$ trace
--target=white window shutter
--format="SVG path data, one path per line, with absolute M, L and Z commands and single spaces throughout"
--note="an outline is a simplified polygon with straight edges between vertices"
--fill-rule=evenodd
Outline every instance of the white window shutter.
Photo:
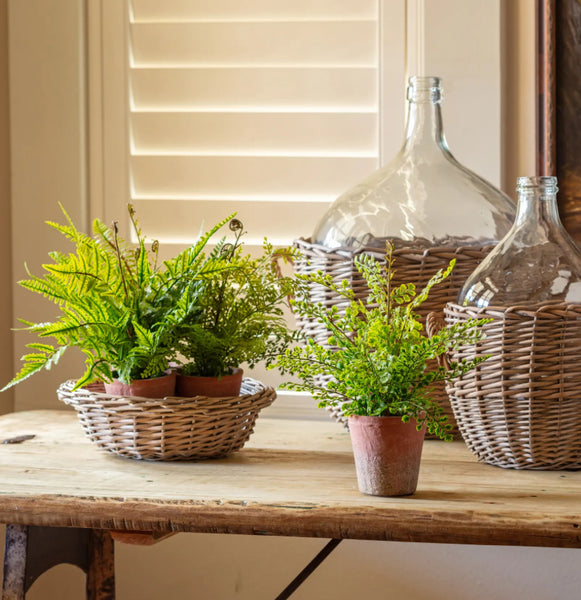
M 104 72 L 108 73 L 107 56 L 126 86 L 125 127 L 105 134 L 104 163 L 127 165 L 127 199 L 135 205 L 144 231 L 163 242 L 189 243 L 200 231 L 236 210 L 249 234 L 248 243 L 258 243 L 266 234 L 273 243 L 288 243 L 299 236 L 308 236 L 332 199 L 379 167 L 380 61 L 380 25 L 382 17 L 378 0 L 293 1 L 289 0 L 205 0 L 134 0 L 125 5 L 125 44 L 104 36 Z M 112 31 L 111 14 L 122 15 L 117 2 L 104 0 L 103 27 Z M 105 213 L 119 212 L 119 194 L 105 194 Z M 403 52 L 393 58 L 403 73 Z M 113 47 L 125 50 L 121 61 Z M 127 153 L 115 161 L 115 153 Z

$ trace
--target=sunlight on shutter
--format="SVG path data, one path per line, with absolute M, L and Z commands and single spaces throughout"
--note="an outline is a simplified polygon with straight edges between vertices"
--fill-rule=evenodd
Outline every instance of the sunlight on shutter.
M 377 0 L 290 1 L 276 0 L 221 0 L 209 2 L 194 0 L 133 0 L 130 13 L 130 165 L 131 195 L 145 231 L 164 242 L 188 243 L 198 233 L 203 222 L 206 227 L 236 210 L 249 232 L 248 243 L 259 241 L 265 234 L 276 243 L 287 243 L 300 236 L 308 236 L 331 200 L 378 167 L 378 35 L 379 9 Z

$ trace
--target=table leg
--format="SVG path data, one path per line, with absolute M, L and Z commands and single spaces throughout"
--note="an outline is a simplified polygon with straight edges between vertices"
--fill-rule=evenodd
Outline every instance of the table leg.
M 5 536 L 5 550 L 4 567 L 2 597 L 3 600 L 20 600 L 24 598 L 25 594 L 25 585 L 27 534 L 27 527 L 15 525 L 7 525 Z
M 114 554 L 114 543 L 113 539 L 108 531 L 98 530 L 91 530 L 88 551 L 87 586 L 87 600 L 115 600 Z
M 275 600 L 287 600 L 321 564 L 341 542 L 341 539 L 331 539 L 325 546 L 283 591 L 277 596 Z
M 87 575 L 87 600 L 114 600 L 115 595 L 114 584 L 114 544 L 109 532 L 88 529 L 39 527 L 35 526 L 7 525 L 6 530 L 4 577 L 2 592 L 2 600 L 24 600 L 28 590 L 40 575 L 58 564 L 67 563 L 80 567 Z

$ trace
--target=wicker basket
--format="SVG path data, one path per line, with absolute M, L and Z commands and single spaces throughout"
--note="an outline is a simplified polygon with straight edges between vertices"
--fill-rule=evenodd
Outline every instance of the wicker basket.
M 456 264 L 450 276 L 440 284 L 433 288 L 427 301 L 422 304 L 418 313 L 424 318 L 432 311 L 442 311 L 447 302 L 455 302 L 464 282 L 491 250 L 493 245 L 479 248 L 469 247 L 441 247 L 425 249 L 404 248 L 394 249 L 395 266 L 394 281 L 396 286 L 405 283 L 414 283 L 418 289 L 422 289 L 439 269 L 446 268 L 452 259 L 456 259 Z M 295 270 L 300 273 L 308 273 L 320 271 L 332 275 L 334 282 L 348 280 L 357 298 L 365 299 L 369 293 L 366 283 L 354 265 L 354 258 L 361 253 L 366 253 L 385 261 L 385 253 L 381 249 L 364 247 L 355 251 L 345 250 L 332 250 L 304 239 L 295 241 L 295 245 L 302 251 L 304 258 L 295 264 Z M 318 322 L 297 316 L 297 324 L 304 333 L 318 343 L 327 346 L 329 332 Z M 346 305 L 345 300 L 314 284 L 310 291 L 310 298 L 315 304 L 319 302 L 329 307 L 335 305 L 340 309 Z M 459 436 L 444 384 L 442 383 L 433 386 L 433 398 L 444 410 L 454 428 L 452 432 L 455 437 Z M 338 407 L 329 409 L 333 417 L 346 425 L 342 410 Z
M 467 374 L 448 385 L 450 399 L 459 428 L 468 447 L 481 460 L 500 467 L 519 469 L 581 469 L 581 309 L 579 305 L 550 305 L 535 309 L 523 307 L 472 309 L 450 304 L 445 308 L 446 323 L 461 322 L 471 317 L 493 319 L 483 329 L 487 337 L 475 346 L 467 346 L 451 356 L 452 361 L 479 355 L 490 355 L 489 359 Z
M 195 460 L 224 457 L 237 450 L 241 449 L 251 435 L 260 410 L 270 405 L 276 397 L 275 390 L 247 377 L 243 382 L 240 397 L 214 398 L 203 397 L 151 399 L 147 398 L 114 396 L 105 393 L 103 384 L 96 384 L 72 391 L 75 381 L 68 381 L 58 388 L 58 398 L 75 409 L 87 436 L 101 448 L 122 456 L 136 459 L 159 460 Z

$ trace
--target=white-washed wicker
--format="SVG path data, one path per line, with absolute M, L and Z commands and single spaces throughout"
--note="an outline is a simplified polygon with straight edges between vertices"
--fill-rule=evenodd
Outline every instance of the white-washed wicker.
M 461 433 L 470 450 L 482 461 L 504 468 L 557 470 L 581 468 L 581 305 L 558 304 L 532 308 L 527 306 L 471 308 L 450 304 L 445 308 L 445 321 L 451 324 L 471 318 L 491 318 L 491 322 L 483 327 L 486 338 L 474 346 L 465 346 L 449 357 L 453 360 L 491 355 L 477 368 L 447 385 L 451 403 Z
M 136 459 L 159 460 L 194 460 L 223 457 L 243 447 L 251 434 L 260 410 L 270 405 L 276 397 L 274 389 L 247 377 L 242 383 L 241 395 L 236 397 L 212 398 L 201 396 L 190 398 L 169 397 L 161 399 L 115 396 L 105 393 L 103 384 L 95 384 L 73 391 L 74 381 L 65 382 L 58 389 L 58 398 L 75 409 L 85 432 L 90 439 L 101 448 L 122 456 Z

